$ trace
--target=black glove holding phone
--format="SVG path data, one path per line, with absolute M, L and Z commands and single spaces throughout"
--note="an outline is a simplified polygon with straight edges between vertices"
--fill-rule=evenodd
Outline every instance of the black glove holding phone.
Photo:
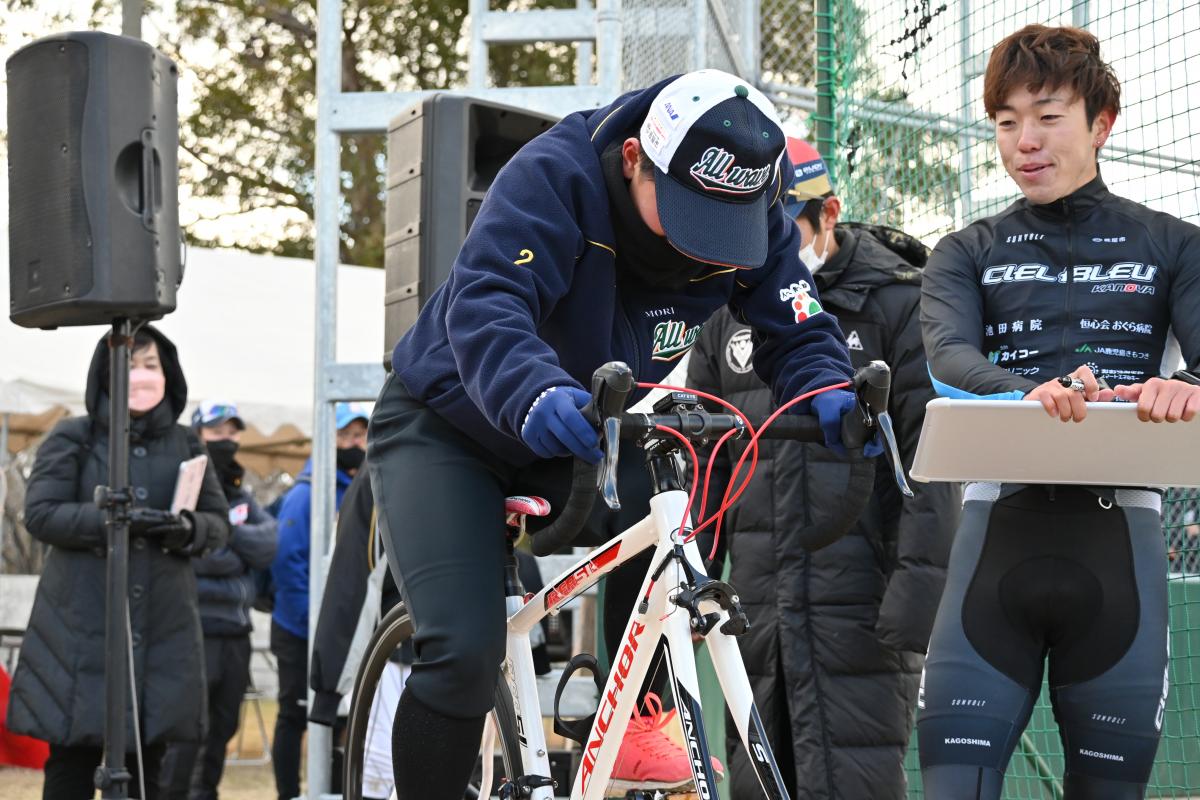
M 175 553 L 188 554 L 194 535 L 194 524 L 190 512 L 184 511 L 177 515 L 165 510 L 136 507 L 130 510 L 130 531 L 132 535 L 157 540 L 164 550 Z

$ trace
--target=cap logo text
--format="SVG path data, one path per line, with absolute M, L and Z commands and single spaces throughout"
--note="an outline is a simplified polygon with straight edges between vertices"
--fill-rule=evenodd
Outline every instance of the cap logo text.
M 706 149 L 698 161 L 692 165 L 689 172 L 706 191 L 717 191 L 735 194 L 751 194 L 760 190 L 768 181 L 771 169 L 770 165 L 755 169 L 735 166 L 735 156 L 717 145 Z

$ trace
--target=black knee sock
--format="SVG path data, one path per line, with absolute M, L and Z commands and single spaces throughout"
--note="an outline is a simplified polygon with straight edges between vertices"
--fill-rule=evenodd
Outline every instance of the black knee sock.
M 410 691 L 404 691 L 398 703 L 392 737 L 393 769 L 398 800 L 462 800 L 479 751 L 485 716 L 466 720 L 443 716 L 424 705 Z

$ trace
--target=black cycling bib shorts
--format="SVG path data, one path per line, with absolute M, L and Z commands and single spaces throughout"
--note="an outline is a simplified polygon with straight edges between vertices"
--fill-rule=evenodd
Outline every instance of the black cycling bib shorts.
M 919 745 L 925 796 L 931 800 L 999 800 L 1005 770 L 1041 691 L 1044 662 L 1048 661 L 1051 698 L 1065 753 L 1064 789 L 1067 800 L 1123 800 L 1143 797 L 1159 742 L 1168 687 L 1166 551 L 1161 531 L 1161 496 L 1152 490 L 972 483 L 966 488 L 962 518 L 952 551 L 948 580 L 932 635 L 920 692 Z

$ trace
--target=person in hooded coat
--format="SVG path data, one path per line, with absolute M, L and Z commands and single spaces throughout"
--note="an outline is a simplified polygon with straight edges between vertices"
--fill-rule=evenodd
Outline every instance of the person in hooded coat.
M 733 583 L 752 626 L 739 643 L 765 729 L 791 797 L 802 800 L 904 800 L 907 789 L 903 762 L 912 729 L 922 662 L 942 590 L 961 497 L 957 484 L 912 484 L 916 497 L 902 499 L 885 458 L 851 463 L 826 449 L 799 442 L 762 441 L 754 479 L 726 516 L 719 546 L 728 543 Z M 796 171 L 784 208 L 796 221 L 802 245 L 800 256 L 814 277 L 822 302 L 837 316 L 855 368 L 880 358 L 892 367 L 890 411 L 904 467 L 911 466 L 927 402 L 935 396 L 927 371 L 918 315 L 925 246 L 901 232 L 885 227 L 839 222 L 840 205 L 820 155 L 810 144 L 789 138 L 789 157 Z M 711 319 L 698 338 L 689 363 L 688 386 L 725 398 L 756 421 L 778 408 L 769 388 L 754 373 L 755 350 L 750 328 L 725 312 Z M 758 796 L 758 778 L 732 724 L 727 728 L 733 798 Z M 745 445 L 718 453 L 714 469 L 717 502 Z M 854 499 L 868 494 L 865 509 Z
M 132 705 L 128 705 L 126 736 L 130 797 L 154 796 L 158 766 L 166 742 L 199 741 L 205 724 L 204 659 L 195 576 L 190 559 L 222 545 L 228 537 L 228 506 L 212 464 L 208 466 L 195 510 L 169 515 L 179 464 L 205 452 L 194 431 L 175 422 L 186 406 L 187 387 L 174 345 L 155 328 L 146 325 L 135 335 L 130 364 L 130 485 L 132 493 L 128 579 L 129 618 L 138 728 L 142 758 L 138 758 Z M 109 395 L 110 354 L 106 336 L 96 347 L 89 371 L 86 392 L 87 415 L 61 420 L 40 447 L 27 488 L 25 521 L 30 534 L 50 546 L 15 672 L 7 718 L 9 729 L 50 742 L 50 755 L 45 767 L 43 799 L 92 797 L 94 770 L 102 761 L 105 720 L 106 514 L 92 501 L 95 487 L 108 484 Z

